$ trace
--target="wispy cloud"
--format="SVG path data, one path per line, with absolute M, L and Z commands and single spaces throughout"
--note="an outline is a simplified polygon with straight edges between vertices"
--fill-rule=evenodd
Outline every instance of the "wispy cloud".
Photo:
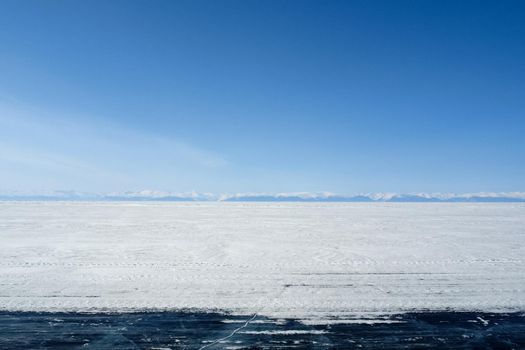
M 88 183 L 105 181 L 109 184 L 120 183 L 132 187 L 151 185 L 167 185 L 170 177 L 175 181 L 183 176 L 189 178 L 189 173 L 204 169 L 216 169 L 229 165 L 224 157 L 174 137 L 161 136 L 109 122 L 105 122 L 100 119 L 59 115 L 29 107 L 13 102 L 8 103 L 0 101 L 0 165 L 4 172 L 11 173 L 8 181 L 0 175 L 4 187 L 10 187 L 6 182 L 13 182 L 13 173 L 22 169 L 35 172 L 33 187 L 38 188 L 38 176 L 53 176 L 66 179 L 65 183 L 73 184 L 77 181 L 79 187 L 88 187 Z

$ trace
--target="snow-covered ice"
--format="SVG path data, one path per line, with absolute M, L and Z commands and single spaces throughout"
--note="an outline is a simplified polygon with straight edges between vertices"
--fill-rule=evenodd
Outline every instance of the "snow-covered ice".
M 0 309 L 12 311 L 100 311 L 177 310 L 186 309 L 219 310 L 284 318 L 293 317 L 309 322 L 343 322 L 362 317 L 380 321 L 385 314 L 409 311 L 436 310 L 489 311 L 525 311 L 525 204 L 521 203 L 417 203 L 227 203 L 49 202 L 0 202 Z

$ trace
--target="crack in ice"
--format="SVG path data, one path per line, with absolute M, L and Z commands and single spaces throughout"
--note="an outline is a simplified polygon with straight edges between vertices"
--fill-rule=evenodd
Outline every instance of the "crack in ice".
M 232 337 L 240 331 L 245 328 L 263 311 L 267 304 L 266 305 L 262 307 L 252 315 L 252 317 L 245 321 L 245 323 L 241 326 L 235 329 L 227 336 L 216 340 L 199 348 L 199 350 L 202 350 L 213 346 L 219 343 Z M 272 301 L 274 301 L 281 296 L 284 292 L 289 286 L 286 283 L 272 299 Z
M 258 313 L 254 313 L 251 318 L 247 320 L 246 321 L 242 326 L 237 328 L 231 332 L 228 336 L 218 339 L 209 344 L 207 344 L 199 348 L 199 350 L 201 350 L 215 345 L 234 336 L 236 333 L 245 328 L 249 325 L 249 323 L 255 319 L 258 315 Z

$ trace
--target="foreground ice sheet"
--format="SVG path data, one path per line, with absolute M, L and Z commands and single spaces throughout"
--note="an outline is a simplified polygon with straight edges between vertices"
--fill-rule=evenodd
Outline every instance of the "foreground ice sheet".
M 93 311 L 116 310 L 122 311 L 180 309 L 220 310 L 277 317 L 296 317 L 307 323 L 348 322 L 360 317 L 373 319 L 389 313 L 428 310 L 499 311 L 525 311 L 525 204 L 335 203 L 220 203 L 0 202 L 0 309 L 12 311 Z

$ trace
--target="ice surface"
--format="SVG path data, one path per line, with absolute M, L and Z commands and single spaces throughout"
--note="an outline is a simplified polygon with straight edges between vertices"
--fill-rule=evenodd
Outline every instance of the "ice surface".
M 219 310 L 284 318 L 295 317 L 308 322 L 342 322 L 362 317 L 380 321 L 383 314 L 409 311 L 436 310 L 491 311 L 525 311 L 525 204 L 519 203 L 417 203 L 210 203 L 48 202 L 0 202 L 0 309 L 12 311 L 123 311 L 179 309 Z

